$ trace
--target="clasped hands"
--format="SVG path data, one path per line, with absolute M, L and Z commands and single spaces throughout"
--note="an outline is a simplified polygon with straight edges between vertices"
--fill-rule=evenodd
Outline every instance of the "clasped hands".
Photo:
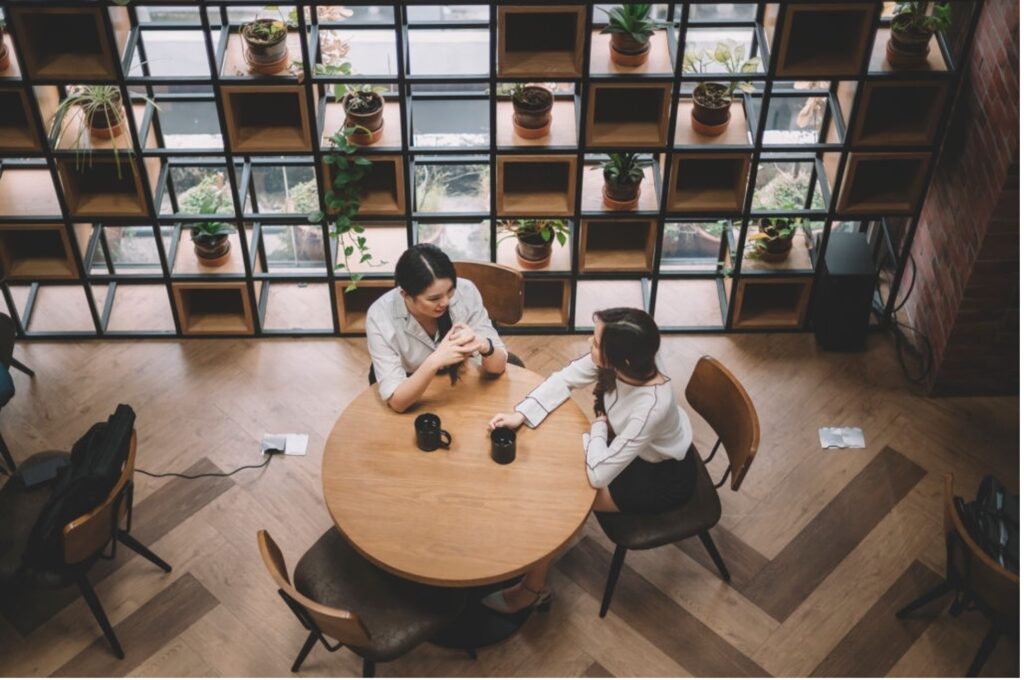
M 487 339 L 477 335 L 467 324 L 459 323 L 453 325 L 450 330 L 439 343 L 432 355 L 438 369 L 462 362 L 473 354 L 486 352 L 490 348 Z

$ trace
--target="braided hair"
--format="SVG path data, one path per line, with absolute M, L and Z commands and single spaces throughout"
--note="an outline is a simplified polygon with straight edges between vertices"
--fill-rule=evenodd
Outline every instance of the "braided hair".
M 604 325 L 599 348 L 604 366 L 600 368 L 597 383 L 593 392 L 595 399 L 594 406 L 595 416 L 607 415 L 603 396 L 615 388 L 616 372 L 621 373 L 638 382 L 646 382 L 658 374 L 655 358 L 660 346 L 660 334 L 656 323 L 650 315 L 640 309 L 619 307 L 596 311 L 593 316 L 595 321 L 600 320 Z
M 395 270 L 396 283 L 408 295 L 413 298 L 424 292 L 436 279 L 451 279 L 453 286 L 457 286 L 457 274 L 451 259 L 439 248 L 432 244 L 424 243 L 414 245 L 405 251 L 396 263 Z M 450 311 L 446 310 L 438 320 L 438 332 L 440 338 L 444 338 L 453 326 Z M 444 368 L 441 372 L 448 373 L 453 385 L 457 382 L 460 368 L 462 364 L 458 363 Z

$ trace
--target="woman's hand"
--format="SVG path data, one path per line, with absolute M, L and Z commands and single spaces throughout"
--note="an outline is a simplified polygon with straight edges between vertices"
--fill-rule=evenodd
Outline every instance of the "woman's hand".
M 604 422 L 608 426 L 609 422 L 607 415 L 603 414 L 596 417 L 594 422 Z
M 458 344 L 472 349 L 473 353 L 483 353 L 489 350 L 489 344 L 486 338 L 477 335 L 470 326 L 462 322 L 453 325 L 450 334 L 455 336 L 454 341 Z
M 441 341 L 429 358 L 435 365 L 436 369 L 440 369 L 463 361 L 467 358 L 475 351 L 472 347 L 465 343 L 465 339 L 459 336 L 454 327 Z
M 499 427 L 506 427 L 512 429 L 518 429 L 525 421 L 525 416 L 521 413 L 515 412 L 510 414 L 502 413 L 496 415 L 488 422 L 487 429 L 489 432 Z

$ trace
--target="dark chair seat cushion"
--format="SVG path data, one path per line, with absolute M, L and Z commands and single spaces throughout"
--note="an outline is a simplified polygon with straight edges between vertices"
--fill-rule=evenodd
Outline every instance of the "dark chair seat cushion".
M 10 372 L 8 368 L 0 364 L 0 408 L 6 405 L 15 394 L 15 386 Z
M 323 605 L 352 612 L 360 616 L 370 634 L 371 644 L 368 648 L 353 648 L 363 658 L 374 661 L 386 661 L 395 659 L 441 631 L 462 611 L 466 597 L 461 590 L 422 585 L 400 578 L 370 563 L 353 548 L 336 528 L 331 528 L 302 556 L 294 572 L 294 585 L 300 593 Z
M 667 512 L 655 514 L 605 513 L 599 512 L 595 514 L 600 525 L 608 537 L 617 545 L 628 549 L 639 550 L 657 547 L 693 536 L 714 526 L 721 517 L 721 506 L 717 492 L 699 455 L 696 455 L 697 473 L 693 494 L 682 506 Z
M 26 576 L 18 573 L 29 538 L 37 519 L 51 496 L 52 488 L 51 484 L 43 484 L 28 490 L 16 474 L 0 491 L 0 584 L 10 583 L 18 576 Z M 19 469 L 24 469 L 50 458 L 59 457 L 67 459 L 68 453 L 57 451 L 46 451 L 32 455 L 22 463 Z M 48 584 L 54 579 L 44 578 L 43 583 Z

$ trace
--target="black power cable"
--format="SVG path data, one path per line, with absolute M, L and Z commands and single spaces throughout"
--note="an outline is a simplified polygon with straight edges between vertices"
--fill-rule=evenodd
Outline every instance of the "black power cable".
M 921 386 L 932 372 L 934 357 L 931 341 L 927 335 L 915 327 L 898 320 L 897 314 L 907 303 L 915 286 L 917 277 L 917 270 L 916 263 L 912 254 L 908 254 L 909 263 L 911 267 L 911 279 L 907 290 L 901 302 L 893 307 L 892 311 L 886 320 L 892 327 L 895 337 L 898 361 L 905 376 L 908 380 Z M 920 374 L 912 375 L 906 361 L 905 353 L 909 353 L 920 366 Z M 902 329 L 918 335 L 921 339 L 923 350 L 918 348 L 904 333 Z
M 263 462 L 257 465 L 250 465 L 242 466 L 229 472 L 203 473 L 194 475 L 190 475 L 179 473 L 153 473 L 138 468 L 134 471 L 153 478 L 173 477 L 191 480 L 212 477 L 229 477 L 241 471 L 249 469 L 259 469 L 268 466 L 271 459 L 276 455 L 280 455 L 284 452 L 273 449 L 269 449 L 263 453 L 268 457 Z

